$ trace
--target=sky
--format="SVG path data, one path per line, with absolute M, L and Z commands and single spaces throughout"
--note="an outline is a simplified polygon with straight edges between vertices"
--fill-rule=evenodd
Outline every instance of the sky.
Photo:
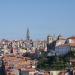
M 0 0 L 0 39 L 26 39 L 26 32 L 28 27 L 30 31 L 30 35 L 31 39 L 43 39 L 47 37 L 48 34 L 53 35 L 55 34 L 56 36 L 60 34 L 64 36 L 75 36 L 75 0 Z

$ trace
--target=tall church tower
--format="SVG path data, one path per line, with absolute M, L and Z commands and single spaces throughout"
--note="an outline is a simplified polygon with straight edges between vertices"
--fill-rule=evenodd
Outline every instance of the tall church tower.
M 53 36 L 48 35 L 47 38 L 47 43 L 49 44 L 53 42 Z
M 26 40 L 30 40 L 30 35 L 29 28 L 27 28 L 26 36 Z

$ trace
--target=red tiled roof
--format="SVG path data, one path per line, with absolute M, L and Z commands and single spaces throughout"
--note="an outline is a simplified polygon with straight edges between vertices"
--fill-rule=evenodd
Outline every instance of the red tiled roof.
M 70 43 L 69 46 L 75 47 L 75 43 Z
M 66 38 L 69 39 L 75 39 L 75 36 L 71 36 L 73 37 Z
M 64 44 L 57 46 L 59 47 L 63 47 L 68 46 L 75 47 L 75 43 L 72 43 L 68 44 Z
M 69 46 L 69 44 L 64 44 L 57 46 L 58 47 L 62 47 Z

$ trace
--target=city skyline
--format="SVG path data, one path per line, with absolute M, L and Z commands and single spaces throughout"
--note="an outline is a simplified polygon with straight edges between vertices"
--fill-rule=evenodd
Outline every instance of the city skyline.
M 5 1 L 0 1 L 0 39 L 4 38 L 5 39 L 22 39 L 26 38 L 26 31 L 29 26 L 30 33 L 30 37 L 33 39 L 42 39 L 46 38 L 46 37 L 48 34 L 53 35 L 53 34 L 58 35 L 60 34 L 66 36 L 75 36 L 75 28 L 74 30 L 75 24 L 75 13 L 74 15 L 75 11 L 74 9 L 75 5 L 75 0 L 65 0 L 67 1 L 63 0 L 64 1 L 56 0 L 58 1 L 54 0 L 36 0 L 38 1 L 32 0 L 33 1 L 29 0 L 9 0 Z

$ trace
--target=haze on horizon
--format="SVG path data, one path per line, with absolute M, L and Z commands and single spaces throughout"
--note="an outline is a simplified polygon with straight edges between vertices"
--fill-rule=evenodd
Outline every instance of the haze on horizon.
M 26 36 L 26 31 L 29 26 L 30 34 L 31 38 L 35 39 L 46 38 L 47 35 L 49 34 L 53 35 L 54 34 L 56 35 L 61 34 L 65 36 L 75 36 L 75 0 L 0 0 L 0 39 L 4 38 L 9 39 L 19 39 L 23 38 L 23 40 Z

